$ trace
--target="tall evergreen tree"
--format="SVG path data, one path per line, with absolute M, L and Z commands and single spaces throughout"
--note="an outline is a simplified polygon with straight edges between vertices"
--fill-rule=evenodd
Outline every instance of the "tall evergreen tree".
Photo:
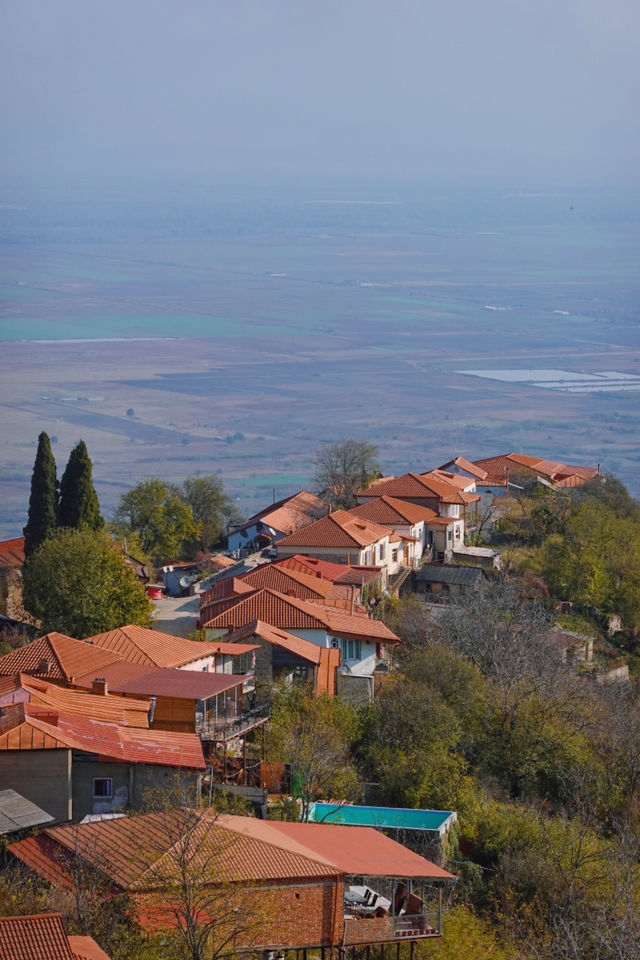
M 44 431 L 39 435 L 37 452 L 33 468 L 27 525 L 23 529 L 25 540 L 25 553 L 28 557 L 47 539 L 54 534 L 57 526 L 57 491 L 56 468 L 48 434 Z
M 92 479 L 92 464 L 84 441 L 80 441 L 72 450 L 60 484 L 59 522 L 61 527 L 78 528 L 85 526 L 99 531 L 104 525 L 104 520 L 100 513 L 100 506 Z

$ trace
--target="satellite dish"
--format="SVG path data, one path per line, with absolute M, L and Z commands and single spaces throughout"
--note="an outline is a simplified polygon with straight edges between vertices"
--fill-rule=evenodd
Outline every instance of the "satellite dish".
M 188 588 L 191 584 L 191 580 L 189 576 L 184 576 L 179 579 L 179 584 L 181 588 Z

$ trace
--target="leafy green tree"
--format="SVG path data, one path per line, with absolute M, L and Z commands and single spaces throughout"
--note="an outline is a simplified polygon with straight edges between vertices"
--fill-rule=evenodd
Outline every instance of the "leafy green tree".
M 381 473 L 378 461 L 378 447 L 367 442 L 353 438 L 349 438 L 324 445 L 316 454 L 314 460 L 315 469 L 314 480 L 322 496 L 331 502 L 333 506 L 348 509 L 355 505 L 357 491 L 366 487 Z
M 200 535 L 200 528 L 194 517 L 192 508 L 184 502 L 176 487 L 157 478 L 149 478 L 140 481 L 136 486 L 122 496 L 112 522 L 112 528 L 120 536 L 128 536 L 132 533 L 136 534 L 145 553 L 149 554 L 155 563 L 179 558 L 184 544 L 196 540 Z
M 72 450 L 60 484 L 59 518 L 60 526 L 74 528 L 87 527 L 94 530 L 100 530 L 104 525 L 104 520 L 100 513 L 100 506 L 92 479 L 92 464 L 84 441 L 80 441 Z
M 78 530 L 64 527 L 41 545 L 30 558 L 23 571 L 23 601 L 27 610 L 40 621 L 42 632 L 57 631 L 74 637 L 83 638 L 127 624 L 150 626 L 153 607 L 130 565 L 126 564 L 117 546 L 106 533 L 85 528 Z
M 51 450 L 50 439 L 44 430 L 38 437 L 38 447 L 32 475 L 30 499 L 27 524 L 23 531 L 25 539 L 25 555 L 29 556 L 49 537 L 55 532 L 57 525 L 57 514 L 58 498 L 55 461 Z
M 191 508 L 194 519 L 200 530 L 197 545 L 202 550 L 206 550 L 219 541 L 226 532 L 228 524 L 233 520 L 235 513 L 234 501 L 225 491 L 223 481 L 215 474 L 205 476 L 190 476 L 184 482 L 179 492 L 182 500 Z
M 315 800 L 328 799 L 347 802 L 357 800 L 361 791 L 361 785 L 355 768 L 350 757 L 350 744 L 355 738 L 358 727 L 357 713 L 344 701 L 323 696 L 317 698 L 309 688 L 295 685 L 286 685 L 279 692 L 273 704 L 268 732 L 270 760 L 292 764 L 294 780 L 294 793 L 300 797 L 302 805 L 302 819 L 307 821 L 311 805 Z

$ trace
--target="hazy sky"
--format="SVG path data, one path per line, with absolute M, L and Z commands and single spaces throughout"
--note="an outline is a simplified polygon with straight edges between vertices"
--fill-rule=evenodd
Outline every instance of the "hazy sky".
M 2 0 L 0 32 L 1 172 L 52 175 L 97 172 L 171 174 L 180 177 L 222 171 L 258 176 L 271 173 L 424 174 L 429 175 L 542 177 L 573 182 L 606 182 L 635 178 L 638 164 L 640 3 L 631 0 L 219 0 Z

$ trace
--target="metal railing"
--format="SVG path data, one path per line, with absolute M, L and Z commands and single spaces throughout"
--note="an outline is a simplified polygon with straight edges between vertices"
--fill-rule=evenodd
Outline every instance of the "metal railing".
M 404 915 L 393 917 L 393 939 L 412 939 L 418 937 L 441 936 L 441 918 L 439 912 L 436 911 L 431 913 L 425 913 L 413 915 Z
M 206 720 L 196 720 L 195 730 L 198 735 L 208 739 L 223 741 L 237 737 L 266 721 L 269 716 L 271 703 L 267 703 L 235 717 Z

